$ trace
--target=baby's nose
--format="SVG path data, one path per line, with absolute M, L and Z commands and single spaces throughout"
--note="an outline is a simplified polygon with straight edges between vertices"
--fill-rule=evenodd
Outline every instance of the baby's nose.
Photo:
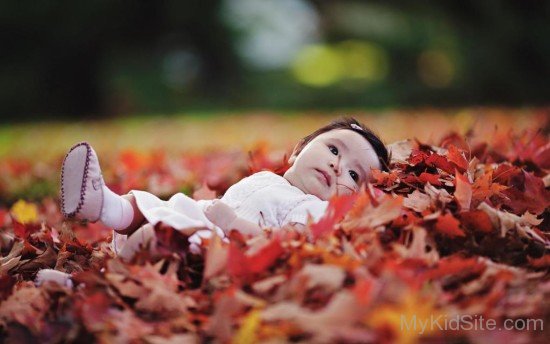
M 336 175 L 337 176 L 341 175 L 340 174 L 340 170 L 339 163 L 334 164 L 336 163 L 331 162 L 330 165 L 329 163 L 331 170 L 332 168 Z

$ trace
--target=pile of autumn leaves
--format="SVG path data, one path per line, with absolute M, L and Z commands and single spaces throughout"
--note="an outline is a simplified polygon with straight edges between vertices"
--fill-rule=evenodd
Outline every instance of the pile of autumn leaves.
M 252 343 L 270 341 L 414 343 L 451 336 L 463 342 L 539 341 L 546 337 L 542 331 L 446 331 L 438 329 L 403 328 L 401 322 L 459 315 L 481 316 L 498 320 L 532 318 L 550 319 L 548 270 L 550 266 L 550 176 L 550 141 L 542 133 L 529 132 L 496 136 L 489 142 L 452 133 L 434 147 L 411 139 L 393 144 L 391 172 L 375 172 L 375 183 L 356 195 L 333 198 L 324 217 L 301 233 L 292 228 L 274 229 L 256 238 L 245 238 L 233 231 L 228 242 L 216 237 L 202 243 L 202 254 L 191 253 L 186 235 L 161 225 L 156 226 L 157 245 L 145 249 L 129 262 L 116 258 L 109 247 L 110 231 L 99 224 L 80 224 L 63 222 L 55 201 L 45 198 L 39 205 L 23 201 L 1 211 L 0 338 L 30 342 L 95 341 L 110 342 L 144 341 L 152 343 L 212 341 Z M 39 268 L 52 268 L 72 274 L 73 288 L 50 283 L 37 287 L 33 281 Z M 253 157 L 253 170 L 279 166 L 264 152 Z M 138 178 L 151 179 L 150 171 L 162 169 L 159 160 Z M 373 186 L 386 192 L 376 197 Z M 137 178 L 128 173 L 122 183 Z M 213 195 L 203 189 L 199 196 Z

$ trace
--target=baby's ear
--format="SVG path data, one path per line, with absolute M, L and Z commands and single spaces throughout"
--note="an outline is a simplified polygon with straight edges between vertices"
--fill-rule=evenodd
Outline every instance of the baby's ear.
M 292 164 L 294 163 L 296 159 L 296 154 L 295 156 L 294 154 L 290 156 L 288 160 L 288 164 L 290 165 L 294 165 Z

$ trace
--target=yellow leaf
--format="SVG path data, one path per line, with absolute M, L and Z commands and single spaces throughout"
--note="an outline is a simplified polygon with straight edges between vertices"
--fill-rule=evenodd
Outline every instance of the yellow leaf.
M 11 207 L 11 213 L 14 218 L 19 222 L 23 224 L 36 223 L 38 220 L 38 207 L 33 203 L 29 203 L 23 200 L 19 200 Z
M 260 316 L 260 312 L 257 310 L 252 310 L 246 317 L 243 322 L 243 323 L 235 337 L 234 337 L 232 342 L 236 344 L 252 344 L 257 342 L 257 336 L 256 334 L 261 321 Z
M 403 344 L 411 344 L 419 342 L 419 336 L 431 334 L 438 329 L 426 325 L 423 329 L 421 324 L 427 324 L 433 316 L 436 318 L 442 313 L 435 309 L 431 300 L 426 300 L 414 294 L 409 292 L 402 299 L 399 303 L 382 305 L 373 310 L 370 316 L 365 320 L 368 325 L 374 328 L 390 328 L 396 337 L 394 343 Z

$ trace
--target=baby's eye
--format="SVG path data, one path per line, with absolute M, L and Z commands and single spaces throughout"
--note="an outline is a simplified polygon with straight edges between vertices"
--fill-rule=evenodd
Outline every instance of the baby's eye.
M 331 145 L 328 146 L 330 151 L 335 155 L 338 155 L 339 151 L 338 150 L 335 146 Z
M 349 173 L 352 179 L 356 182 L 359 180 L 359 176 L 355 171 L 351 170 L 350 169 Z

